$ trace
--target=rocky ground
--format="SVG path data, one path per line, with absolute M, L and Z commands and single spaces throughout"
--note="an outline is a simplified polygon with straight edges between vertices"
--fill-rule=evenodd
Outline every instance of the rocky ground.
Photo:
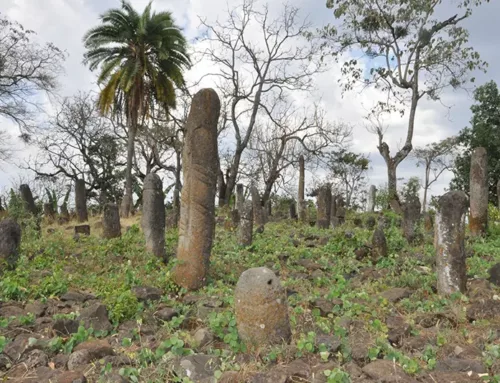
M 92 223 L 92 236 L 74 241 L 71 227 L 44 227 L 42 238 L 25 234 L 17 270 L 5 272 L 0 281 L 0 381 L 11 382 L 250 382 L 256 383 L 318 382 L 500 382 L 500 288 L 487 280 L 489 267 L 500 261 L 500 235 L 493 234 L 487 239 L 468 243 L 468 293 L 444 299 L 436 295 L 432 237 L 425 234 L 425 240 L 410 248 L 402 237 L 398 219 L 389 215 L 385 231 L 390 255 L 384 258 L 373 257 L 370 246 L 373 230 L 364 227 L 375 216 L 363 215 L 348 218 L 346 225 L 335 230 L 322 230 L 288 221 L 269 223 L 249 248 L 238 247 L 230 222 L 219 218 L 212 258 L 210 283 L 195 294 L 180 290 L 171 281 L 170 274 L 174 261 L 166 265 L 145 252 L 141 234 L 136 223 L 119 239 L 100 240 L 98 225 Z M 278 275 L 287 292 L 293 336 L 291 344 L 274 347 L 248 348 L 238 339 L 233 304 L 234 287 L 242 270 L 265 265 Z M 175 250 L 176 230 L 167 233 L 169 253 Z

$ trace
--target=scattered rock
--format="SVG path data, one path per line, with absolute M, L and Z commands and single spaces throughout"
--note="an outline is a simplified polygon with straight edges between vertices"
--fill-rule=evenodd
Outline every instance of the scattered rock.
M 2 305 L 0 308 L 0 317 L 7 318 L 20 316 L 25 314 L 25 312 L 21 307 L 14 305 L 9 305 L 11 304 L 7 305 Z
M 36 349 L 27 353 L 25 357 L 23 357 L 23 363 L 27 370 L 30 370 L 38 367 L 42 367 L 47 366 L 48 362 L 48 357 L 46 353 L 40 350 Z
M 163 294 L 163 293 L 160 289 L 148 286 L 136 286 L 132 288 L 132 291 L 140 302 L 152 301 L 156 301 L 160 300 Z
M 179 312 L 175 309 L 167 307 L 161 309 L 154 313 L 155 317 L 162 321 L 169 321 L 173 319 L 175 317 L 179 316 Z
M 73 370 L 77 367 L 90 363 L 94 360 L 100 359 L 106 356 L 113 355 L 115 354 L 111 346 L 104 340 L 95 340 L 82 343 L 76 347 L 74 352 L 70 356 L 68 362 L 68 369 Z
M 29 303 L 25 306 L 25 311 L 27 314 L 31 313 L 31 314 L 35 315 L 36 318 L 42 317 L 47 309 L 47 305 L 36 301 L 35 302 Z
M 69 358 L 69 356 L 61 353 L 62 354 L 59 354 L 55 355 L 51 361 L 56 369 L 64 369 L 68 366 L 67 365 Z
M 321 334 L 316 337 L 316 343 L 318 346 L 322 344 L 326 347 L 329 352 L 334 353 L 338 352 L 339 351 L 342 344 L 342 342 L 340 338 L 333 335 Z
M 410 327 L 402 316 L 394 316 L 387 317 L 386 324 L 388 328 L 388 340 L 394 345 L 400 345 L 403 337 L 408 336 L 410 331 Z
M 404 288 L 392 288 L 381 293 L 380 296 L 388 301 L 392 303 L 396 303 L 401 300 L 405 298 L 407 298 L 411 296 L 413 292 L 411 290 Z
M 312 306 L 315 308 L 319 309 L 321 317 L 326 317 L 332 312 L 334 308 L 334 304 L 332 301 L 322 298 L 318 298 L 313 302 Z
M 95 297 L 89 294 L 83 293 L 76 291 L 68 291 L 60 297 L 60 300 L 64 302 L 68 301 L 70 302 L 74 302 L 83 303 L 90 299 L 95 299 Z
M 203 354 L 195 354 L 180 358 L 173 363 L 173 368 L 178 377 L 183 378 L 187 377 L 195 383 L 215 383 L 216 380 L 214 374 L 219 368 L 220 364 L 218 359 L 214 356 Z
M 468 321 L 473 321 L 481 319 L 492 319 L 500 317 L 500 301 L 491 299 L 482 301 L 476 302 L 471 305 L 467 308 L 466 314 Z
M 196 347 L 201 348 L 205 347 L 208 344 L 212 343 L 214 339 L 214 338 L 212 334 L 209 330 L 204 328 L 199 328 L 195 333 L 193 337 L 194 341 Z
M 20 334 L 11 342 L 7 344 L 4 348 L 3 353 L 6 355 L 14 362 L 18 361 L 20 359 L 24 352 L 28 350 L 30 340 L 30 336 L 26 334 Z
M 88 382 L 85 376 L 82 372 L 70 371 L 66 371 L 68 372 L 64 372 L 56 377 L 56 379 L 54 383 L 86 383 Z
M 489 281 L 497 286 L 500 286 L 500 263 L 496 263 L 493 267 L 490 268 L 489 273 Z
M 363 260 L 370 255 L 370 248 L 366 247 L 368 246 L 363 246 L 361 247 L 356 249 L 354 252 L 356 259 L 356 260 L 361 261 Z
M 465 359 L 449 357 L 443 360 L 438 360 L 435 369 L 436 371 L 447 372 L 467 372 L 471 371 L 477 373 L 487 373 L 485 368 L 480 361 L 468 359 Z
M 402 368 L 393 362 L 388 360 L 375 360 L 362 368 L 363 373 L 380 383 L 391 382 L 405 383 L 416 382 L 416 381 L 406 374 Z
M 96 331 L 111 331 L 113 327 L 112 326 L 108 318 L 108 312 L 106 306 L 100 303 L 96 303 L 82 310 L 79 319 L 83 321 L 86 327 L 92 327 Z
M 309 259 L 301 259 L 297 261 L 297 264 L 301 266 L 310 271 L 314 271 L 317 270 L 322 269 L 322 266 L 315 262 Z

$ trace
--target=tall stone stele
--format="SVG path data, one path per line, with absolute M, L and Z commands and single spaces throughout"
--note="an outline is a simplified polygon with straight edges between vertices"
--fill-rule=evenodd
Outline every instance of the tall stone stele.
M 165 229 L 166 223 L 164 199 L 163 186 L 160 177 L 155 173 L 150 173 L 144 178 L 143 195 L 143 209 L 141 222 L 141 226 L 145 237 L 146 245 L 146 249 L 158 257 L 165 260 Z
M 486 234 L 488 221 L 488 180 L 487 157 L 487 153 L 485 147 L 475 148 L 471 156 L 470 181 L 470 221 L 469 225 L 471 236 L 483 236 Z
M 14 268 L 19 257 L 18 249 L 21 241 L 21 229 L 19 224 L 11 218 L 0 221 L 0 275 L 7 269 Z
M 331 212 L 331 200 L 332 196 L 331 191 L 331 187 L 328 185 L 324 185 L 319 188 L 318 192 L 317 201 L 317 217 L 316 226 L 322 229 L 326 229 L 330 226 Z
M 102 238 L 109 239 L 116 238 L 121 236 L 121 229 L 119 209 L 118 205 L 111 203 L 107 203 L 104 205 L 102 223 L 103 223 L 102 230 Z
M 177 255 L 178 262 L 173 272 L 174 281 L 180 286 L 192 290 L 198 289 L 206 284 L 215 225 L 215 199 L 218 168 L 217 125 L 220 112 L 220 101 L 214 89 L 202 89 L 194 96 L 186 125 L 185 141 L 183 151 L 183 185 L 181 200 L 181 215 L 179 225 L 179 237 Z
M 307 207 L 305 199 L 305 162 L 304 157 L 302 154 L 299 158 L 299 174 L 298 195 L 298 199 L 297 203 L 298 207 L 298 217 L 300 221 L 304 223 L 308 221 L 307 212 Z
M 270 269 L 263 267 L 249 269 L 242 273 L 236 286 L 234 302 L 235 306 L 235 314 L 237 327 L 240 338 L 248 344 L 256 347 L 270 345 L 278 345 L 284 343 L 289 343 L 291 338 L 291 331 L 288 313 L 287 295 L 276 275 Z
M 75 181 L 75 208 L 78 222 L 83 222 L 88 221 L 88 215 L 86 201 L 86 195 L 85 182 L 82 178 Z
M 254 222 L 256 226 L 260 226 L 265 225 L 266 221 L 266 213 L 261 203 L 261 197 L 259 192 L 256 186 L 252 185 L 250 189 L 253 206 L 253 210 Z
M 368 196 L 367 211 L 370 212 L 374 212 L 375 208 L 376 194 L 377 189 L 376 188 L 374 185 L 371 185 L 369 191 Z
M 497 190 L 498 206 L 497 204 L 499 210 L 500 208 L 500 179 L 497 183 Z
M 236 187 L 236 210 L 240 211 L 241 214 L 241 210 L 242 212 L 244 201 L 245 203 L 244 196 L 244 188 L 243 184 L 237 184 Z
M 37 210 L 33 196 L 33 195 L 29 186 L 29 185 L 25 184 L 21 184 L 20 187 L 20 191 L 21 197 L 24 203 L 26 211 L 36 216 Z
M 421 216 L 421 205 L 420 201 L 416 196 L 407 201 L 402 205 L 403 215 L 403 234 L 407 241 L 411 244 L 415 242 L 416 238 L 416 228 Z
M 438 294 L 445 296 L 457 292 L 465 293 L 467 280 L 466 273 L 466 257 L 464 240 L 465 236 L 465 215 L 467 210 L 468 202 L 466 194 L 461 191 L 450 191 L 441 197 L 438 202 L 438 206 L 435 223 L 435 238 Z
M 238 244 L 241 246 L 249 246 L 252 244 L 253 234 L 253 205 L 252 201 L 246 201 L 241 208 L 240 215 L 240 219 L 238 229 Z

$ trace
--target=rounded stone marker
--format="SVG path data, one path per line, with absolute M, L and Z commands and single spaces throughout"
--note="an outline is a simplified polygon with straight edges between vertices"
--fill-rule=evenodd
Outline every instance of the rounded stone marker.
M 263 267 L 248 269 L 241 274 L 235 289 L 235 312 L 238 331 L 239 335 L 243 341 L 256 346 L 280 344 L 284 342 L 289 343 L 291 338 L 291 331 L 288 313 L 288 309 L 286 293 L 277 277 L 270 269 Z
M 103 238 L 107 239 L 116 238 L 121 236 L 121 230 L 119 210 L 118 205 L 110 203 L 108 203 L 104 206 L 103 219 L 102 221 L 103 225 L 103 229 L 102 234 Z

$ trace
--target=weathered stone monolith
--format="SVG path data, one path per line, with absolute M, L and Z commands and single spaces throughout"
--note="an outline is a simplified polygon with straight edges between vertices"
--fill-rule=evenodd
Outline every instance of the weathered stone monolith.
M 370 212 L 374 212 L 375 206 L 376 196 L 376 192 L 377 190 L 375 186 L 371 184 L 368 195 L 367 211 Z
M 317 216 L 316 227 L 323 229 L 327 229 L 330 225 L 331 215 L 331 187 L 328 185 L 324 185 L 319 188 L 318 192 L 317 201 Z
M 297 201 L 291 200 L 289 206 L 289 218 L 292 220 L 297 220 L 298 216 L 297 217 L 296 202 Z
M 428 212 L 425 212 L 424 215 L 424 229 L 426 233 L 430 234 L 434 233 L 434 224 L 432 215 Z
M 415 242 L 416 238 L 416 228 L 418 223 L 420 219 L 421 204 L 419 198 L 411 198 L 402 205 L 403 215 L 403 234 L 407 241 L 411 244 Z
M 245 201 L 241 209 L 239 226 L 238 227 L 238 241 L 239 245 L 244 246 L 249 246 L 252 244 L 253 230 L 253 205 L 252 201 Z
M 372 247 L 373 257 L 374 259 L 383 258 L 387 257 L 388 253 L 388 250 L 386 238 L 384 232 L 381 228 L 376 228 L 373 234 L 372 239 Z
M 44 215 L 45 217 L 49 222 L 49 223 L 54 221 L 56 213 L 54 208 L 53 204 L 49 203 L 45 203 L 43 206 Z
M 285 343 L 289 343 L 291 338 L 291 329 L 288 315 L 287 298 L 286 293 L 275 274 L 270 269 L 263 267 L 249 269 L 242 273 L 236 286 L 235 293 L 235 313 L 238 332 L 242 340 L 250 345 L 256 346 L 275 345 Z
M 21 184 L 20 187 L 20 191 L 21 197 L 24 203 L 26 211 L 34 215 L 38 214 L 37 213 L 37 210 L 33 196 L 30 188 L 29 185 L 25 184 Z
M 488 216 L 488 184 L 487 153 L 485 147 L 475 148 L 471 156 L 470 181 L 470 221 L 469 225 L 471 236 L 484 236 L 487 230 Z
M 206 284 L 215 226 L 215 206 L 216 184 L 218 168 L 217 127 L 220 110 L 220 100 L 215 91 L 211 89 L 202 89 L 194 96 L 186 125 L 185 141 L 183 151 L 183 175 L 184 183 L 181 199 L 181 216 L 179 224 L 179 237 L 177 255 L 178 262 L 173 272 L 174 281 L 179 285 L 190 290 L 195 290 Z
M 79 240 L 80 236 L 82 235 L 86 236 L 90 236 L 90 225 L 86 225 L 88 224 L 84 225 L 78 225 L 74 227 L 74 236 L 73 236 L 75 240 Z
M 70 219 L 70 215 L 66 203 L 63 203 L 60 207 L 60 212 L 58 222 L 60 224 L 68 223 Z
M 240 211 L 243 209 L 244 199 L 244 188 L 243 184 L 237 184 L 236 187 L 236 210 Z
M 78 222 L 84 222 L 88 220 L 88 215 L 86 201 L 86 194 L 85 181 L 81 179 L 77 179 L 75 183 L 75 208 Z
M 0 222 L 0 274 L 6 269 L 15 267 L 16 264 L 19 257 L 18 250 L 21 240 L 21 228 L 19 224 L 12 219 L 5 219 Z
M 466 194 L 461 191 L 451 191 L 439 198 L 438 207 L 436 216 L 435 227 L 436 234 L 435 236 L 437 275 L 437 287 L 439 295 L 447 295 L 457 292 L 465 293 L 467 280 L 466 273 L 466 257 L 464 240 L 465 234 L 465 225 L 464 220 L 467 209 L 468 201 Z
M 307 207 L 305 199 L 305 162 L 304 157 L 302 154 L 299 158 L 299 174 L 298 195 L 298 199 L 297 203 L 299 220 L 304 223 L 308 221 L 307 212 Z
M 141 225 L 146 241 L 146 249 L 158 257 L 165 260 L 166 255 L 165 250 L 165 229 L 166 223 L 163 187 L 160 177 L 155 173 L 150 173 L 144 178 L 143 195 L 143 210 L 142 214 Z
M 110 203 L 104 204 L 103 214 L 102 225 L 103 223 L 102 230 L 102 237 L 106 239 L 116 238 L 121 236 L 121 230 L 119 209 L 118 205 Z
M 253 185 L 252 185 L 250 191 L 251 189 L 251 194 L 253 206 L 253 210 L 254 222 L 256 226 L 260 226 L 265 225 L 266 222 L 265 215 L 264 207 L 262 206 L 260 194 L 257 188 Z
M 336 202 L 336 215 L 335 224 L 332 226 L 336 227 L 340 225 L 343 225 L 345 221 L 346 211 L 345 204 L 344 200 L 342 196 L 338 196 Z

